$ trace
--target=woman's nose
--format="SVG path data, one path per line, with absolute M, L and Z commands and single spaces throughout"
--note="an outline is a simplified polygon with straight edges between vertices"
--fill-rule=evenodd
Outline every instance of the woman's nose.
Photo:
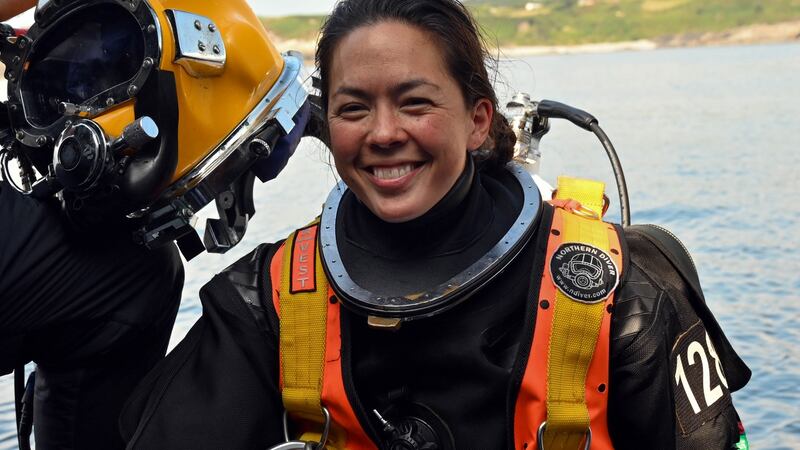
M 387 149 L 394 148 L 404 143 L 406 139 L 406 134 L 396 113 L 390 108 L 384 107 L 380 107 L 375 110 L 372 126 L 368 138 L 368 144 L 373 147 Z

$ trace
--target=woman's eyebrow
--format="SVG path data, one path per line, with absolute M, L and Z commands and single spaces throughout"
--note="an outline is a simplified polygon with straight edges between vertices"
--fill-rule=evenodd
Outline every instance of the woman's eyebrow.
M 364 90 L 358 88 L 347 86 L 340 86 L 334 94 L 334 96 L 339 95 L 346 95 L 358 98 L 363 100 L 367 100 L 372 97 Z
M 428 86 L 433 88 L 437 90 L 442 90 L 439 86 L 434 83 L 429 81 L 422 78 L 417 78 L 419 79 L 414 79 L 400 83 L 389 90 L 393 96 L 399 96 L 409 91 L 421 86 Z
M 442 89 L 434 83 L 424 79 L 419 78 L 402 82 L 390 88 L 389 91 L 392 96 L 396 97 L 408 92 L 409 91 L 421 86 L 428 86 L 440 91 Z M 347 95 L 361 99 L 366 100 L 370 99 L 373 96 L 363 89 L 345 85 L 339 87 L 333 95 Z

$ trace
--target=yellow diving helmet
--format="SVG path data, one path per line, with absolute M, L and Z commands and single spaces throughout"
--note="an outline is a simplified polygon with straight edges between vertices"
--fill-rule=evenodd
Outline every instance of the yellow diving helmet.
M 34 24 L 25 36 L 5 37 L 0 44 L 0 58 L 7 67 L 9 128 L 3 152 L 4 168 L 13 157 L 23 169 L 17 189 L 39 198 L 59 194 L 69 215 L 84 222 L 121 221 L 133 225 L 138 239 L 149 247 L 176 240 L 188 258 L 204 248 L 189 222 L 193 214 L 215 199 L 222 218 L 208 225 L 204 245 L 211 251 L 224 252 L 239 241 L 254 210 L 252 206 L 253 167 L 275 158 L 274 150 L 278 141 L 305 128 L 309 96 L 302 79 L 303 58 L 295 52 L 281 55 L 270 41 L 261 22 L 243 0 L 39 0 Z

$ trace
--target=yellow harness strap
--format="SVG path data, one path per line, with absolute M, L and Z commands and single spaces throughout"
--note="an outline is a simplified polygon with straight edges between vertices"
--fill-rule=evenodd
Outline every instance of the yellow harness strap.
M 547 396 L 547 413 L 544 443 L 544 449 L 579 449 L 587 435 L 590 419 L 585 394 L 586 377 L 597 341 L 605 307 L 605 302 L 588 304 L 571 299 L 558 289 L 554 307 L 552 331 L 548 359 Z M 608 252 L 609 246 L 607 225 L 602 222 L 604 183 L 561 176 L 558 180 L 557 199 L 572 199 L 580 203 L 583 208 L 564 214 L 563 243 L 570 242 L 588 244 Z
M 283 255 L 280 295 L 280 355 L 282 390 L 282 398 L 285 409 L 294 416 L 320 423 L 325 423 L 321 408 L 323 372 L 325 353 L 327 313 L 328 301 L 327 297 L 328 289 L 327 281 L 316 248 L 318 222 L 298 231 L 288 237 Z

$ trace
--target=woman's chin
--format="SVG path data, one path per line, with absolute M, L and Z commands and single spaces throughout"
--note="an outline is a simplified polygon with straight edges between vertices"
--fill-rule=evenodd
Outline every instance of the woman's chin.
M 390 223 L 401 223 L 413 220 L 423 215 L 427 210 L 420 208 L 414 208 L 399 204 L 393 204 L 393 201 L 382 201 L 372 205 L 367 205 L 373 214 L 385 222 Z
M 410 221 L 419 217 L 423 214 L 421 213 L 417 214 L 409 213 L 388 213 L 376 212 L 372 211 L 376 216 L 385 222 L 390 223 L 402 223 Z

